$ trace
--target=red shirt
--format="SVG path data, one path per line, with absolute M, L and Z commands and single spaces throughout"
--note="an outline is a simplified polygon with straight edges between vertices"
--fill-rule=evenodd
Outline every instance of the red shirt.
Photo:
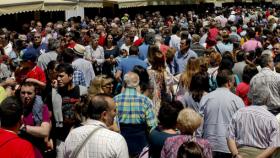
M 32 144 L 25 140 L 20 138 L 16 134 L 5 130 L 1 128 L 0 129 L 0 157 L 7 158 L 35 158 L 35 150 L 32 145 Z
M 100 36 L 98 41 L 98 45 L 103 46 L 105 45 L 106 36 Z
M 32 70 L 28 72 L 26 77 L 29 78 L 37 79 L 39 81 L 46 83 L 46 79 L 44 71 L 39 67 L 37 66 L 35 66 Z
M 243 101 L 246 106 L 249 106 L 251 103 L 249 100 L 247 95 L 249 91 L 250 86 L 248 86 L 250 85 L 244 82 L 241 82 L 236 88 L 236 95 L 237 95 L 241 98 L 242 98 Z

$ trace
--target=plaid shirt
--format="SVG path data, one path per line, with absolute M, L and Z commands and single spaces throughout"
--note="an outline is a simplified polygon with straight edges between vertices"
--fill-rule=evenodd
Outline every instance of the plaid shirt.
M 74 70 L 73 77 L 73 84 L 76 85 L 86 86 L 85 78 L 83 72 L 78 70 Z
M 128 124 L 144 124 L 146 123 L 150 130 L 157 126 L 157 124 L 155 116 L 152 109 L 152 101 L 147 97 L 137 92 L 135 88 L 126 88 L 124 92 L 114 97 L 114 100 L 116 104 L 117 108 L 117 115 L 119 123 Z

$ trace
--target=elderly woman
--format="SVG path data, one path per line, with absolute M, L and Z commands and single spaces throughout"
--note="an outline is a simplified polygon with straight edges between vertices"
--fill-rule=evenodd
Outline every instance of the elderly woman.
M 161 158 L 177 158 L 177 154 L 180 147 L 183 143 L 192 141 L 196 143 L 200 146 L 203 151 L 203 157 L 206 158 L 212 158 L 212 152 L 211 147 L 207 139 L 197 138 L 194 136 L 195 132 L 202 122 L 202 117 L 192 109 L 188 108 L 186 108 L 179 113 L 177 120 L 177 128 L 181 131 L 181 135 L 170 137 L 166 139 L 165 143 L 161 152 Z

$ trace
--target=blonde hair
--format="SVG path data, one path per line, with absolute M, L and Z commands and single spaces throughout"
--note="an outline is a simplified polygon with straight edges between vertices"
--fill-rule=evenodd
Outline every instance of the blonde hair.
M 200 64 L 199 59 L 194 58 L 190 58 L 186 66 L 186 67 L 185 71 L 181 74 L 181 83 L 180 83 L 185 89 L 189 89 L 191 81 L 192 76 L 200 71 Z
M 91 81 L 90 86 L 88 89 L 88 95 L 91 96 L 95 96 L 97 94 L 104 93 L 103 89 L 101 88 L 105 85 L 109 83 L 113 82 L 113 79 L 108 77 L 107 75 L 99 75 L 97 76 Z
M 182 110 L 181 110 L 177 118 L 177 127 L 181 132 L 183 134 L 187 134 L 192 135 L 197 129 L 201 124 L 202 122 L 202 117 L 196 112 L 192 109 L 190 108 L 186 108 Z

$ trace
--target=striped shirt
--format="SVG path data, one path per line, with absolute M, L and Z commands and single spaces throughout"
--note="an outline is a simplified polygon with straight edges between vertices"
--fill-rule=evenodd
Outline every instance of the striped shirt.
M 114 101 L 115 101 L 117 108 L 117 113 L 118 123 L 127 124 L 147 124 L 147 127 L 148 126 L 150 130 L 157 126 L 157 124 L 155 116 L 152 109 L 152 101 L 147 97 L 137 92 L 135 88 L 126 88 L 124 92 L 114 97 Z
M 249 146 L 264 149 L 270 147 L 280 147 L 280 134 L 279 125 L 276 118 L 273 114 L 269 112 L 265 106 L 250 106 L 243 108 L 239 109 L 233 116 L 232 120 L 228 129 L 228 138 L 234 139 L 236 141 L 237 147 L 245 146 Z

